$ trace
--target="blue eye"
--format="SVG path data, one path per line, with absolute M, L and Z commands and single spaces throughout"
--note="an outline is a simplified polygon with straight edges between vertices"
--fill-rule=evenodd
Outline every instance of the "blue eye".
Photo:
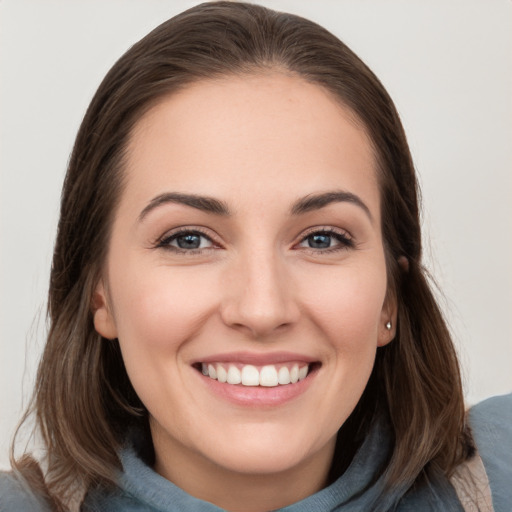
M 213 243 L 211 239 L 202 233 L 195 231 L 181 231 L 164 238 L 159 242 L 158 247 L 167 248 L 182 251 L 190 251 L 199 250 L 212 247 Z
M 184 235 L 177 236 L 175 240 L 178 247 L 182 249 L 196 249 L 200 248 L 201 244 L 201 236 L 194 234 L 188 234 Z
M 307 237 L 308 246 L 311 248 L 322 249 L 328 248 L 331 246 L 332 238 L 330 235 L 324 234 L 314 234 Z
M 321 251 L 343 249 L 353 247 L 354 244 L 352 239 L 348 235 L 335 231 L 329 231 L 323 230 L 311 233 L 302 239 L 299 246 L 311 249 L 315 249 Z

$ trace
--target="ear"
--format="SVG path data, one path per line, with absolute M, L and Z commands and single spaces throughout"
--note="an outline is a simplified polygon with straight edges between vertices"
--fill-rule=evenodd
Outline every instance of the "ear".
M 100 279 L 97 285 L 93 295 L 91 307 L 92 309 L 95 330 L 103 337 L 109 339 L 113 339 L 117 338 L 117 329 L 115 323 L 107 298 L 107 294 L 103 280 Z
M 381 312 L 380 322 L 378 330 L 378 335 L 377 346 L 381 347 L 386 345 L 394 339 L 396 334 L 397 316 L 397 302 L 395 294 L 388 292 Z
M 408 258 L 402 255 L 397 260 L 398 263 L 401 270 L 406 273 L 409 271 L 409 262 Z

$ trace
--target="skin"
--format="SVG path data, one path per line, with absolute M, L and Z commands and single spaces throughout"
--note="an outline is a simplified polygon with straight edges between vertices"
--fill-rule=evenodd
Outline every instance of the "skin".
M 380 219 L 380 202 L 375 159 L 367 135 L 351 113 L 320 87 L 278 71 L 199 82 L 162 100 L 138 122 L 130 140 L 126 171 L 126 185 L 114 221 L 104 275 L 96 289 L 94 318 L 96 330 L 106 338 L 118 338 L 129 378 L 148 411 L 156 457 L 155 470 L 189 493 L 231 511 L 259 511 L 284 507 L 324 488 L 338 429 L 352 412 L 368 381 L 378 347 L 389 343 L 395 334 L 384 326 L 390 320 L 395 326 L 396 304 L 386 296 L 387 282 Z M 261 355 L 284 351 L 307 356 L 319 364 L 304 393 L 278 406 L 239 405 L 213 393 L 193 363 L 212 355 L 239 352 Z M 228 207 L 231 215 L 220 215 L 172 201 L 147 209 L 153 199 L 165 193 L 195 194 L 217 199 Z M 365 206 L 349 201 L 334 201 L 301 214 L 290 213 L 293 204 L 309 195 L 341 190 L 356 195 Z M 205 233 L 200 250 L 177 249 L 177 239 L 168 239 L 179 227 Z M 332 233 L 322 235 L 331 247 L 310 247 L 312 232 L 333 231 L 351 242 L 338 241 Z

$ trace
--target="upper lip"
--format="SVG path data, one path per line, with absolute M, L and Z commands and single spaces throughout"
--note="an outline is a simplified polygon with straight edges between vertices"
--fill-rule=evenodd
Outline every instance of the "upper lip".
M 203 363 L 217 363 L 221 362 L 226 363 L 233 363 L 250 364 L 258 366 L 268 365 L 291 362 L 298 362 L 311 363 L 316 362 L 319 360 L 303 354 L 301 354 L 290 352 L 270 352 L 266 353 L 244 352 L 231 352 L 227 353 L 220 353 L 209 356 L 193 361 L 192 364 Z

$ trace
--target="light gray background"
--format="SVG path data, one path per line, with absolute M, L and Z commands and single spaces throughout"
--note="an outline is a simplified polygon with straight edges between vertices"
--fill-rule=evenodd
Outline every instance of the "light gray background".
M 461 356 L 468 403 L 512 390 L 512 6 L 511 0 L 335 0 L 328 1 L 266 0 L 263 4 L 312 18 L 336 34 L 363 58 L 382 80 L 396 102 L 406 129 L 423 188 L 426 261 L 444 293 L 443 303 Z M 107 70 L 128 47 L 162 21 L 197 2 L 153 0 L 5 0 L 0 2 L 0 301 L 0 469 L 7 466 L 7 445 L 29 393 L 45 332 L 45 297 L 62 179 L 73 140 L 88 103 Z

